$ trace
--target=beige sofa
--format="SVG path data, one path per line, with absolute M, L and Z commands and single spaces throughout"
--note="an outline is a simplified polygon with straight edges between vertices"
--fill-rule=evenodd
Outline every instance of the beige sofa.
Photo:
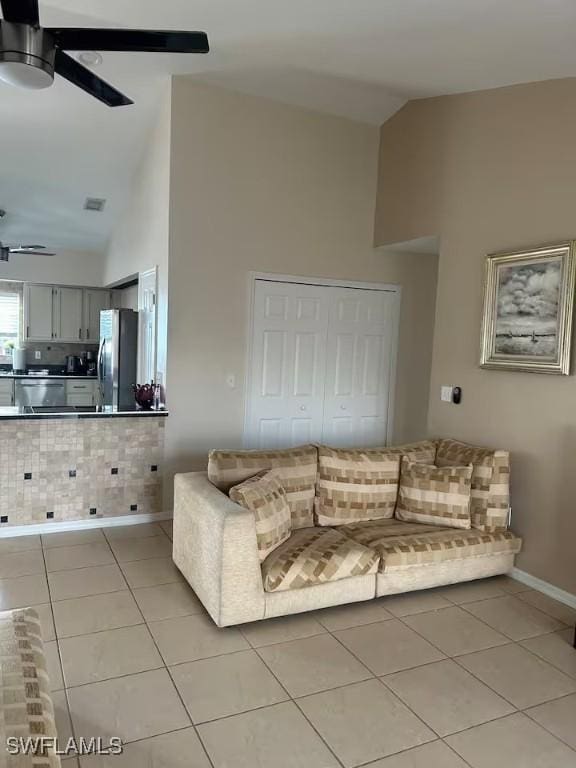
M 509 453 L 474 447 L 452 440 L 439 440 L 381 449 L 394 456 L 413 455 L 441 466 L 473 465 L 470 508 L 473 527 L 467 530 L 405 522 L 392 518 L 342 524 L 332 527 L 314 525 L 318 520 L 318 450 L 314 445 L 283 451 L 212 451 L 207 471 L 176 475 L 173 559 L 217 625 L 226 626 L 507 573 L 513 566 L 515 554 L 520 551 L 522 541 L 509 530 Z M 227 494 L 230 487 L 263 470 L 273 468 L 282 476 L 292 514 L 292 535 L 261 563 L 258 554 L 254 513 L 231 501 Z M 302 558 L 309 558 L 304 579 L 297 571 Z M 336 567 L 326 568 L 325 563 L 337 552 Z M 397 489 L 399 477 L 391 478 L 391 488 Z M 347 576 L 348 563 L 354 563 Z

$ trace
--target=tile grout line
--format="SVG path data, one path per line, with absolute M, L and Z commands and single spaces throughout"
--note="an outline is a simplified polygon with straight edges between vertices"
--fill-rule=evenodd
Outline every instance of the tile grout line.
M 186 708 L 168 670 L 164 659 L 161 653 L 142 613 L 139 605 L 132 591 L 132 589 L 128 583 L 122 570 L 120 563 L 117 559 L 115 553 L 109 545 L 109 543 L 106 539 L 106 542 L 109 547 L 115 562 L 121 573 L 126 583 L 127 590 L 115 590 L 114 592 L 98 593 L 99 594 L 115 594 L 120 591 L 128 591 L 133 599 L 139 613 L 143 620 L 142 624 L 132 625 L 131 626 L 141 626 L 144 624 L 152 640 L 162 662 L 162 666 L 151 669 L 143 670 L 144 672 L 155 671 L 162 668 L 166 669 L 184 709 L 187 716 L 190 721 L 190 725 L 183 727 L 185 728 L 175 729 L 169 732 L 175 732 L 179 730 L 184 730 L 189 727 L 194 726 Z M 75 737 L 75 732 L 73 719 L 71 715 L 71 711 L 69 702 L 68 691 L 88 685 L 101 682 L 108 682 L 108 681 L 137 675 L 142 673 L 142 671 L 136 672 L 95 681 L 90 681 L 77 686 L 73 686 L 67 687 L 63 672 L 63 665 L 60 653 L 59 641 L 57 645 L 59 652 L 64 688 L 65 696 L 68 708 L 68 713 L 72 731 Z M 153 736 L 128 742 L 124 742 L 127 744 L 133 743 L 137 741 L 142 741 L 148 738 L 153 738 Z M 95 633 L 86 633 L 83 635 L 78 635 L 74 637 L 86 636 L 90 634 L 97 634 Z M 118 627 L 114 629 L 123 629 L 130 628 L 130 626 L 127 627 Z M 98 595 L 88 595 L 82 597 L 92 597 Z M 100 630 L 103 631 L 115 631 L 113 630 Z M 80 598 L 68 598 L 71 599 L 82 599 Z M 154 734 L 157 735 L 164 735 L 162 734 Z
M 485 722 L 494 722 L 500 719 L 505 719 L 503 718 L 509 717 L 513 714 L 517 714 L 519 713 L 526 714 L 522 709 L 517 707 L 502 694 L 497 691 L 480 678 L 474 673 L 469 670 L 462 664 L 457 660 L 464 656 L 470 655 L 481 652 L 486 650 L 490 650 L 511 645 L 516 645 L 524 648 L 525 647 L 520 645 L 520 641 L 513 640 L 512 638 L 509 638 L 509 642 L 507 643 L 495 646 L 491 646 L 487 648 L 481 649 L 478 651 L 474 651 L 469 653 L 461 654 L 452 657 L 448 656 L 446 660 L 451 660 L 455 662 L 459 667 L 470 674 L 479 682 L 486 687 L 496 695 L 507 703 L 515 709 L 514 713 L 510 713 L 509 715 L 505 715 L 499 718 L 495 718 L 491 720 Z M 425 640 L 435 647 L 442 653 L 445 653 L 441 649 L 436 646 L 429 640 L 423 636 L 414 629 L 407 624 L 404 624 L 407 626 L 418 634 Z M 545 702 L 540 703 L 549 703 L 573 694 L 564 694 L 559 697 L 555 697 Z M 481 723 L 476 726 L 471 726 L 461 731 L 454 732 L 457 733 L 461 733 L 471 729 L 471 728 L 480 726 L 485 723 Z M 477 619 L 485 624 L 491 629 L 497 632 L 499 631 L 496 630 L 481 619 Z M 535 637 L 546 636 L 549 634 L 554 634 L 555 631 L 542 634 Z M 546 662 L 528 649 L 524 649 L 530 652 L 534 656 L 540 660 Z M 563 743 L 566 743 L 550 731 L 551 735 L 553 736 Z M 476 618 L 473 613 L 466 611 L 475 618 Z M 532 706 L 540 706 L 538 704 Z M 506 634 L 502 636 L 507 637 Z M 571 676 L 566 675 L 567 678 Z M 439 737 L 443 739 L 445 737 Z M 525 638 L 528 639 L 533 639 L 531 638 Z M 453 734 L 447 734 L 450 735 L 455 735 Z M 407 671 L 406 669 L 402 671 Z M 568 746 L 571 748 L 569 744 Z
M 348 686 L 365 682 L 371 679 L 375 679 L 387 689 L 390 693 L 401 701 L 407 708 L 424 726 L 428 728 L 439 738 L 441 738 L 432 727 L 427 724 L 424 720 L 397 696 L 397 694 L 384 684 L 380 677 L 375 673 L 349 648 L 334 634 L 335 631 L 346 631 L 344 630 L 336 630 L 334 631 L 326 630 L 340 646 L 347 652 L 351 654 L 362 667 L 370 674 L 370 678 L 362 681 L 358 681 L 333 688 L 327 690 L 337 690 Z M 386 619 L 377 623 L 384 623 L 392 619 Z M 307 696 L 317 695 L 313 693 L 298 698 L 304 698 Z M 433 662 L 427 662 L 426 664 L 417 666 L 425 666 Z M 316 693 L 323 693 L 326 691 L 320 691 Z M 367 627 L 372 625 L 363 625 Z
M 562 620 L 556 618 L 539 609 L 514 595 L 509 595 L 507 596 L 517 600 L 521 600 L 521 604 L 529 607 L 548 619 L 554 620 L 561 624 L 566 628 L 570 626 L 565 624 Z M 517 640 L 511 637 L 501 630 L 497 630 L 480 617 L 476 616 L 473 612 L 465 607 L 472 604 L 472 602 L 486 602 L 484 601 L 474 601 L 461 605 L 460 607 L 470 615 L 482 622 L 494 630 L 507 637 L 514 642 L 518 642 Z M 560 629 L 558 626 L 555 630 L 551 630 L 541 633 L 544 634 L 549 634 Z M 529 638 L 522 638 L 519 640 L 526 639 L 531 639 Z M 503 599 L 501 598 L 490 598 L 493 599 Z
M 458 656 L 449 656 L 440 648 L 432 642 L 427 638 L 420 634 L 417 630 L 412 627 L 406 622 L 402 619 L 408 618 L 414 615 L 423 615 L 423 613 L 435 613 L 444 610 L 449 606 L 431 611 L 422 612 L 417 614 L 412 614 L 401 617 L 395 617 L 405 626 L 409 629 L 416 633 L 422 639 L 433 647 L 446 657 L 443 659 L 432 662 L 429 662 L 402 670 L 398 670 L 397 673 L 408 671 L 412 669 L 416 669 L 425 666 L 451 660 L 457 663 L 460 668 L 467 672 L 479 682 L 500 698 L 514 708 L 514 712 L 504 716 L 497 718 L 492 719 L 476 725 L 468 727 L 459 731 L 453 732 L 456 733 L 462 733 L 473 728 L 478 727 L 486 723 L 491 722 L 495 722 L 498 720 L 506 718 L 519 713 L 525 714 L 523 710 L 517 707 L 511 702 L 498 692 L 478 677 L 473 673 L 466 669 L 463 665 L 458 662 L 458 658 L 464 656 L 483 651 L 506 646 L 511 645 L 519 645 L 521 641 L 517 641 L 504 635 L 502 636 L 507 638 L 509 642 L 500 645 L 494 646 L 467 653 L 461 654 Z M 420 718 L 412 709 L 408 703 L 398 694 L 391 689 L 385 681 L 386 675 L 379 677 L 380 681 L 385 684 L 386 688 L 399 698 L 402 703 L 432 731 L 437 734 L 438 738 L 442 741 L 448 736 L 455 735 L 452 733 L 446 735 L 446 737 L 442 736 L 435 731 L 432 726 L 427 723 Z M 471 612 L 467 611 L 467 613 L 480 621 L 492 630 L 498 632 L 498 630 L 496 630 L 484 621 L 475 616 Z M 573 695 L 573 693 L 569 694 L 563 694 L 562 696 L 553 698 L 546 702 L 541 703 L 549 703 L 566 697 L 567 696 Z M 559 630 L 556 630 L 551 632 L 547 632 L 542 635 L 535 636 L 537 637 L 541 636 L 545 636 L 549 634 L 553 634 Z M 552 736 L 562 741 L 561 739 L 554 734 L 550 732 Z M 449 607 L 463 607 L 460 605 L 455 604 Z M 357 658 L 353 652 L 345 646 L 344 647 Z M 397 674 L 395 672 L 388 674 Z M 451 746 L 447 744 L 448 748 Z M 489 599 L 495 599 L 493 598 L 486 598 Z M 526 639 L 532 639 L 531 637 Z M 531 654 L 535 656 L 537 654 Z M 540 661 L 544 661 L 541 658 Z M 566 677 L 570 677 L 567 674 Z M 383 622 L 377 622 L 380 623 L 385 623 Z M 540 706 L 538 705 L 532 705 L 535 706 Z M 330 630 L 328 630 L 331 634 Z
M 289 701 L 293 701 L 303 716 L 317 734 L 316 728 L 314 726 L 308 719 L 298 704 L 298 700 L 310 696 L 325 692 L 328 690 L 335 690 L 364 682 L 366 681 L 357 681 L 332 688 L 298 697 L 292 697 L 278 678 L 268 666 L 262 657 L 259 651 L 262 648 L 268 647 L 290 641 L 278 641 L 278 643 L 269 643 L 265 645 L 257 647 L 253 646 L 242 630 L 240 625 L 237 629 L 239 629 L 240 633 L 249 645 L 250 649 L 254 651 L 274 678 L 285 692 Z M 376 679 L 380 682 L 385 685 L 386 689 L 390 691 L 394 696 L 398 696 L 399 700 L 428 728 L 434 733 L 436 733 L 433 728 L 423 721 L 394 691 L 392 691 L 382 678 L 386 676 L 380 677 L 367 668 L 365 664 L 348 648 L 341 642 L 339 638 L 334 635 L 334 632 L 339 631 L 345 631 L 341 629 L 331 630 L 319 621 L 318 622 L 324 631 L 310 637 L 319 636 L 326 633 L 331 636 L 365 668 L 370 675 L 370 679 Z M 138 588 L 134 588 L 129 584 L 127 584 L 127 590 L 116 590 L 113 592 L 124 591 L 128 591 L 131 595 L 137 606 L 139 612 L 147 629 L 162 660 L 164 668 L 166 669 L 186 712 L 191 721 L 190 715 L 171 674 L 170 668 L 164 659 L 151 632 L 150 633 L 149 623 L 144 616 L 137 601 L 133 590 Z M 414 615 L 421 615 L 424 613 L 431 613 L 443 609 L 441 608 L 434 611 L 425 611 L 414 614 L 407 614 L 404 616 L 398 616 L 393 614 L 389 617 L 384 618 L 378 621 L 370 622 L 367 624 L 354 625 L 343 629 L 351 629 L 363 626 L 369 626 L 376 623 L 383 623 L 394 618 L 398 620 L 404 625 L 421 637 L 425 641 L 438 650 L 443 656 L 447 656 L 443 651 L 403 620 Z M 555 697 L 546 702 L 542 702 L 539 704 L 532 705 L 522 710 L 515 707 L 511 702 L 507 702 L 516 710 L 510 715 L 506 715 L 503 717 L 509 717 L 520 712 L 524 714 L 539 725 L 540 725 L 524 711 L 539 706 L 542 704 L 550 703 L 573 695 L 573 693 L 568 693 L 559 697 Z M 563 621 L 542 611 L 529 603 L 527 603 L 530 607 L 548 617 L 560 622 L 564 626 L 543 634 L 534 636 L 534 638 L 554 634 L 564 631 L 570 627 L 563 622 Z M 448 597 L 447 599 L 453 605 L 449 606 L 445 606 L 444 609 L 448 607 L 456 607 L 463 608 L 469 615 L 485 624 L 494 631 L 497 631 L 483 620 L 476 616 L 470 611 L 466 609 L 465 604 L 459 603 L 454 603 Z M 50 609 L 54 619 L 52 594 L 50 589 L 50 585 L 47 576 L 47 571 L 45 571 L 46 580 L 48 584 L 48 592 Z M 448 656 L 446 660 L 451 660 L 456 662 L 460 668 L 472 675 L 473 677 L 477 677 L 457 661 L 458 656 Z M 552 668 L 557 669 L 555 665 L 543 659 L 529 649 L 522 646 L 520 646 L 544 663 L 549 663 Z M 63 674 L 63 668 L 60 650 L 60 640 L 65 638 L 59 638 L 56 632 L 56 638 L 57 646 L 62 672 Z M 483 681 L 476 678 L 482 684 L 505 701 L 507 701 L 506 698 L 493 689 Z M 118 566 L 124 578 L 125 576 L 120 563 L 117 559 L 116 555 L 110 546 L 115 562 Z M 514 644 L 520 645 L 521 640 L 515 640 L 512 638 L 506 638 L 510 641 L 504 645 Z M 192 722 L 192 727 L 194 727 L 203 748 L 206 752 L 205 746 L 201 739 L 194 722 Z M 64 680 L 64 688 L 67 705 L 69 707 L 68 697 L 67 694 L 68 690 Z M 399 672 L 406 671 L 426 665 L 417 665 L 414 667 L 410 667 L 405 670 L 398 670 Z M 507 593 L 501 597 L 516 597 L 516 594 L 512 593 Z M 325 743 L 328 749 L 332 752 L 332 750 L 324 740 L 320 734 L 318 734 L 319 738 Z M 131 626 L 141 626 L 141 623 L 134 625 L 128 625 L 128 627 L 118 627 L 114 629 L 128 628 Z M 245 711 L 254 711 L 258 709 L 266 708 L 266 706 L 275 706 L 273 705 L 265 705 L 265 706 Z M 479 724 L 455 733 L 460 733 L 471 728 L 477 727 L 483 723 Z M 45 566 L 45 552 L 44 547 L 41 547 Z M 470 653 L 477 653 L 475 651 L 458 655 L 461 656 L 470 655 Z M 214 718 L 213 720 L 205 722 L 214 722 L 224 718 Z M 564 743 L 561 739 L 550 732 L 553 737 Z M 134 741 L 142 741 L 152 737 L 145 737 Z M 502 718 L 494 718 L 493 720 L 485 721 L 488 722 L 493 722 Z M 180 664 L 191 663 L 189 662 L 179 662 L 181 663 L 171 666 L 177 666 Z M 444 737 L 437 735 L 440 740 L 444 742 Z M 485 598 L 485 600 L 498 599 L 494 597 L 489 598 Z M 468 602 L 483 602 L 483 600 L 476 600 Z M 561 670 L 557 670 L 563 673 L 567 677 L 571 677 Z M 295 641 L 307 638 L 295 638 L 294 641 Z M 492 648 L 502 647 L 504 646 L 491 646 Z M 523 638 L 522 640 L 534 639 L 533 638 Z M 113 594 L 109 592 L 107 593 L 97 593 L 100 594 Z M 452 749 L 449 744 L 445 745 L 450 749 Z M 479 651 L 488 650 L 491 648 L 486 648 Z M 70 717 L 71 724 L 73 729 L 72 718 Z M 429 662 L 426 664 L 437 663 L 439 662 Z M 212 764 L 211 758 L 207 755 L 210 762 Z M 123 675 L 117 677 L 124 677 L 130 675 Z M 408 750 L 401 750 L 398 754 Z M 154 586 L 164 586 L 161 584 L 157 585 L 151 585 Z M 90 597 L 90 595 L 80 596 L 83 597 Z M 67 599 L 80 599 L 78 598 L 64 598 Z M 81 635 L 74 635 L 73 637 L 83 636 Z M 149 559 L 155 559 L 153 558 L 144 558 L 144 560 Z M 75 570 L 77 569 L 68 569 L 68 571 Z M 113 678 L 106 678 L 109 679 L 118 679 L 115 677 Z M 339 763 L 341 761 L 335 756 Z M 139 537 L 142 538 L 152 538 L 150 537 Z M 139 561 L 128 561 L 131 562 L 141 562 Z M 89 567 L 99 567 L 97 566 L 86 566 Z M 218 654 L 221 655 L 231 655 L 229 654 Z M 105 682 L 105 680 L 101 681 L 95 681 L 98 682 Z M 225 717 L 232 717 L 234 714 Z M 175 582 L 166 582 L 170 584 Z M 131 673 L 135 675 L 140 673 Z M 81 686 L 72 686 L 76 688 Z M 174 729 L 178 731 L 183 729 Z M 93 634 L 91 633 L 82 633 L 85 634 Z M 62 601 L 54 601 L 58 603 Z M 544 726 L 540 726 L 547 730 Z M 130 744 L 134 742 L 126 742 Z M 168 540 L 171 537 L 167 536 Z M 196 615 L 194 614 L 186 614 L 189 615 Z M 215 658 L 213 657 L 205 657 L 208 658 Z M 237 714 L 244 714 L 242 713 L 234 713 Z M 572 749 L 570 745 L 567 746 Z M 448 734 L 449 736 L 454 734 Z M 108 539 L 107 542 L 109 546 Z M 526 601 L 521 602 L 526 603 Z
M 519 710 L 508 700 L 467 669 L 461 664 L 457 662 L 458 656 L 450 656 L 443 651 L 436 645 L 407 623 L 403 621 L 402 623 L 435 648 L 446 657 L 443 661 L 449 660 L 455 662 L 461 670 L 462 669 L 500 698 L 513 707 L 516 712 Z M 513 639 L 510 642 L 494 646 L 492 646 L 460 655 L 464 656 L 490 649 L 512 644 L 514 644 Z M 493 628 L 486 624 L 492 631 L 498 631 Z M 494 718 L 498 720 L 502 718 Z
M 46 562 L 44 549 L 41 545 L 41 552 L 44 563 L 45 573 L 44 573 L 46 581 L 48 594 L 54 627 L 54 631 L 56 646 L 60 667 L 60 672 L 62 677 L 64 698 L 66 709 L 67 718 L 70 725 L 70 730 L 74 739 L 76 739 L 76 735 L 71 714 L 68 692 L 64 675 L 62 659 L 60 651 L 60 646 L 56 629 L 56 625 L 52 603 L 52 597 L 48 575 L 46 568 Z M 54 725 L 55 726 L 56 715 L 54 705 L 53 701 Z M 79 758 L 78 756 L 76 760 L 78 765 L 80 765 Z M 65 759 L 61 760 L 65 765 Z
M 165 663 L 167 672 L 185 711 L 186 711 L 198 740 L 211 768 L 215 768 L 214 764 L 210 755 L 207 747 L 194 720 L 185 703 L 182 695 L 175 681 L 169 666 L 165 661 Z M 193 593 L 196 600 L 202 605 L 191 586 L 186 582 L 185 582 Z M 164 659 L 153 635 L 151 631 L 149 630 L 155 644 L 162 658 Z M 173 539 L 164 531 L 165 534 L 170 540 L 173 547 Z M 130 587 L 134 600 L 137 602 L 132 590 Z
M 133 600 L 134 600 L 143 619 L 148 632 L 161 659 L 169 679 L 188 719 L 190 723 L 190 726 L 193 730 L 198 740 L 211 768 L 215 768 L 214 764 L 202 739 L 196 725 L 193 721 L 189 711 L 177 686 L 162 653 L 138 603 L 136 597 L 130 584 L 127 585 Z M 115 552 L 112 550 L 113 555 L 127 583 L 127 579 L 125 577 Z M 169 540 L 172 547 L 172 541 L 164 531 L 165 537 Z
M 315 695 L 315 693 L 308 694 L 306 694 L 300 697 L 292 697 L 290 693 L 285 688 L 281 682 L 268 666 L 258 651 L 262 648 L 268 647 L 286 642 L 296 642 L 299 640 L 308 638 L 296 638 L 292 641 L 279 641 L 276 643 L 270 643 L 264 646 L 254 647 L 246 636 L 242 631 L 240 625 L 239 629 L 242 635 L 252 650 L 254 650 L 270 672 L 285 691 L 289 698 L 297 704 L 297 700 L 308 696 Z M 389 687 L 382 678 L 383 676 L 380 677 L 367 668 L 359 658 L 336 637 L 334 636 L 333 632 L 321 624 L 327 634 L 332 635 L 337 642 L 344 647 L 344 649 L 353 655 L 356 660 L 368 671 L 373 678 L 380 680 L 391 693 L 399 698 L 406 707 L 420 720 L 435 733 L 437 733 L 428 724 L 421 720 L 421 719 L 400 696 L 390 689 Z M 403 617 L 392 616 L 392 618 L 397 618 L 406 626 L 417 634 L 426 642 L 436 648 L 439 652 L 443 654 L 446 658 L 439 661 L 452 660 L 456 660 L 456 656 L 452 657 L 448 656 L 439 648 L 432 643 L 426 638 L 424 637 L 409 625 L 402 621 Z M 503 696 L 489 686 L 460 664 L 459 665 L 465 672 L 467 672 L 477 679 L 480 683 L 490 689 L 493 693 L 501 698 L 512 706 L 516 712 L 519 711 L 512 702 L 510 702 Z M 364 681 L 357 681 L 354 683 L 349 683 L 323 690 L 316 693 L 321 693 L 329 691 L 336 690 L 361 682 L 366 682 Z M 403 670 L 397 670 L 397 672 L 409 671 L 410 669 L 414 669 L 431 664 L 438 663 L 438 661 L 433 662 L 427 662 L 424 664 L 419 664 L 414 667 L 410 667 Z M 216 656 L 204 657 L 205 658 L 217 658 L 221 656 L 229 655 L 242 652 L 243 651 L 234 651 L 234 652 L 223 654 L 217 654 Z M 184 662 L 179 662 L 170 666 L 179 666 L 184 664 L 191 663 L 189 660 Z M 235 715 L 229 715 L 224 718 L 216 718 L 207 722 L 212 722 L 230 717 Z M 381 623 L 392 619 L 385 618 L 377 622 L 371 622 L 371 624 L 377 623 Z M 509 639 L 511 641 L 506 645 L 512 644 L 516 644 L 516 641 Z M 495 647 L 503 647 L 501 646 L 492 646 L 483 650 L 488 650 Z M 309 636 L 310 637 L 319 636 L 325 632 Z M 173 679 L 167 664 L 165 665 L 169 672 L 171 679 Z M 252 711 L 265 707 L 259 707 L 251 710 L 245 710 L 248 711 Z M 421 615 L 423 613 L 430 613 L 433 611 L 427 611 L 416 615 Z M 441 739 L 444 738 L 439 734 L 435 734 Z M 455 605 L 449 607 L 461 607 L 455 604 Z M 196 659 L 192 661 L 199 661 L 204 659 Z M 445 610 L 445 608 L 435 609 L 438 610 Z M 411 615 L 415 615 L 417 614 L 411 614 L 405 617 L 407 618 Z M 462 656 L 471 654 L 459 654 Z M 494 628 L 487 625 L 490 629 L 494 629 Z M 144 623 L 148 624 L 146 619 Z M 345 631 L 343 630 L 334 630 L 337 631 Z M 486 598 L 490 600 L 494 598 Z M 116 678 L 108 678 L 112 680 Z M 235 713 L 239 715 L 243 713 Z M 502 718 L 494 718 L 498 720 Z M 493 721 L 485 721 L 489 723 Z M 123 677 L 128 675 L 118 676 Z M 297 708 L 301 711 L 300 707 Z M 307 716 L 303 713 L 304 717 Z M 313 728 L 315 727 L 310 723 Z M 194 615 L 193 613 L 188 615 Z M 359 626 L 365 626 L 364 624 Z M 355 628 L 354 626 L 349 628 Z M 393 672 L 388 674 L 394 674 Z M 563 698 L 562 696 L 557 698 Z M 509 716 L 507 715 L 503 717 Z
M 295 699 L 274 672 L 269 666 L 266 661 L 261 655 L 258 648 L 254 648 L 242 630 L 242 625 L 239 625 L 239 630 L 242 636 L 256 654 L 260 660 L 276 681 L 284 691 L 288 697 L 288 701 L 293 703 L 304 719 L 333 756 L 339 765 L 343 768 L 345 768 L 344 764 L 335 752 L 302 710 Z M 320 635 L 312 635 L 313 638 L 325 633 L 320 633 Z M 265 648 L 270 646 L 261 646 Z
M 530 714 L 528 710 L 544 705 L 552 703 L 575 695 L 575 693 L 567 694 L 552 700 L 544 702 L 538 705 L 534 705 L 523 710 L 520 712 L 537 725 L 542 728 L 552 736 L 576 753 L 576 748 L 564 740 L 564 739 L 553 732 L 545 725 L 541 723 L 533 717 Z
M 393 691 L 391 690 L 389 686 L 384 683 L 381 677 L 374 673 L 359 659 L 354 652 L 350 649 L 337 637 L 334 634 L 330 633 L 338 643 L 364 666 L 379 683 L 385 687 L 385 689 L 398 699 L 421 723 L 439 738 L 442 737 L 428 724 L 405 702 Z M 438 663 L 436 662 L 428 662 L 422 665 L 417 665 L 417 667 L 426 666 L 433 663 Z M 405 670 L 397 670 L 400 671 L 407 671 Z

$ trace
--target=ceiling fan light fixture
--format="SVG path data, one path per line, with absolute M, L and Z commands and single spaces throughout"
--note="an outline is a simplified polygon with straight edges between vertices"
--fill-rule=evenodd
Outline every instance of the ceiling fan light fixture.
M 35 63 L 32 63 L 21 60 L 10 60 L 0 59 L 0 79 L 10 85 L 33 90 L 37 90 L 44 89 L 52 85 L 53 79 L 53 75 L 49 70 Z
M 0 25 L 0 79 L 13 86 L 34 90 L 43 89 L 52 85 L 54 74 L 54 50 L 52 37 L 39 28 L 17 23 L 11 23 L 4 20 Z

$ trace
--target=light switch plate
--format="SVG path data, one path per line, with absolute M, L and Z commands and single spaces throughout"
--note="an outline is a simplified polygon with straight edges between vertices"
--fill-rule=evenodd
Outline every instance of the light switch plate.
M 41 352 L 40 350 L 36 350 L 35 353 L 35 358 L 36 360 L 40 360 L 41 358 Z
M 441 401 L 452 403 L 452 397 L 453 389 L 452 385 L 443 385 L 441 388 Z

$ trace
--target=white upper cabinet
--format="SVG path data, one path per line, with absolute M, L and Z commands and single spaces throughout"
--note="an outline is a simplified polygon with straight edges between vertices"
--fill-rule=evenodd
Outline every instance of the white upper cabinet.
M 102 310 L 109 309 L 111 305 L 111 298 L 110 291 L 93 289 L 84 289 L 84 325 L 85 331 L 84 336 L 84 340 L 90 343 L 98 343 L 100 330 L 100 313 Z
M 78 342 L 84 340 L 83 325 L 83 289 L 77 288 L 60 287 L 54 289 L 53 316 L 53 326 L 54 338 L 62 342 Z
M 51 341 L 54 335 L 53 322 L 53 286 L 25 284 L 24 289 L 24 340 L 29 341 Z
M 24 341 L 56 341 L 68 343 L 97 344 L 99 340 L 99 322 L 101 310 L 110 308 L 110 290 L 68 287 L 30 284 L 26 283 L 24 287 Z

